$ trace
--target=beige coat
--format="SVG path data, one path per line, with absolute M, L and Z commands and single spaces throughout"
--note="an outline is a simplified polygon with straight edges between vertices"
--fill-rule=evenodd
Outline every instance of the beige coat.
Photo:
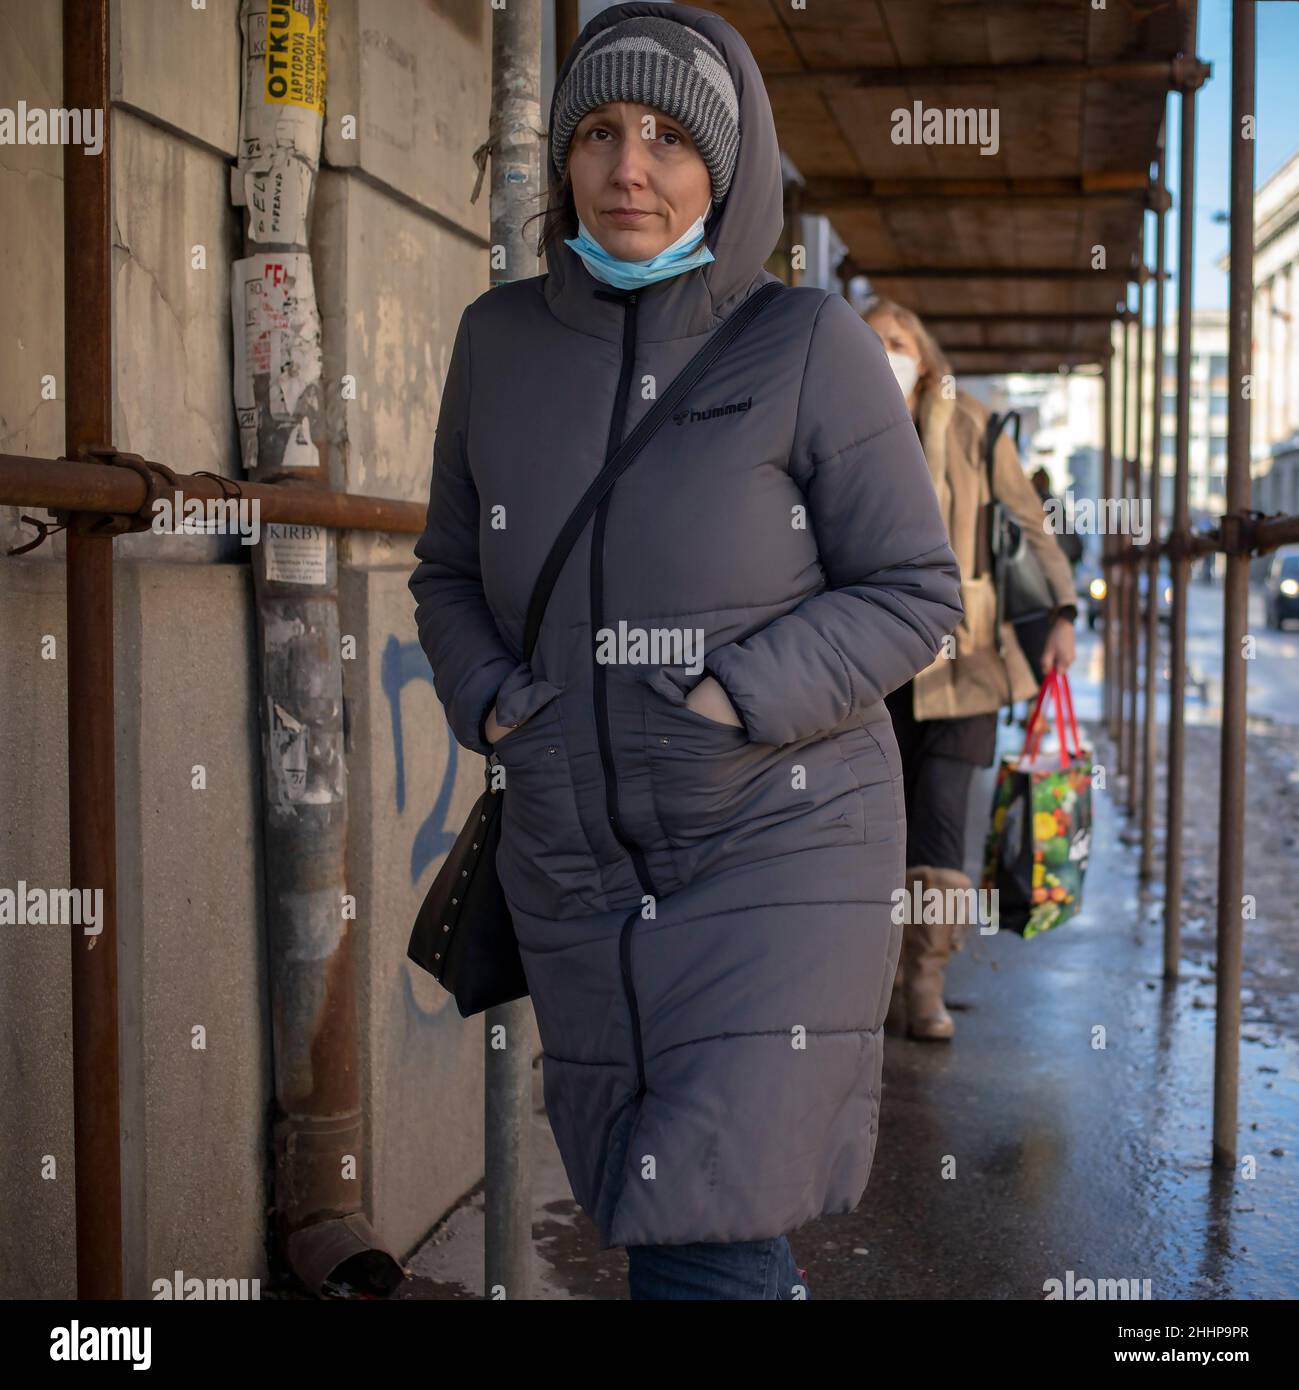
M 959 390 L 953 400 L 932 389 L 922 395 L 919 430 L 952 548 L 961 567 L 964 617 L 946 642 L 947 649 L 914 678 L 914 716 L 919 720 L 953 718 L 995 711 L 1003 705 L 1035 696 L 1038 685 L 1010 623 L 1002 623 L 1004 658 L 998 656 L 994 639 L 995 594 L 988 564 L 986 537 L 977 527 L 989 494 L 983 446 L 989 411 L 975 398 Z M 1046 529 L 1041 499 L 1022 468 L 1013 439 L 1003 431 L 993 454 L 996 496 L 1009 507 L 1041 565 L 1058 607 L 1078 603 L 1069 562 L 1054 535 Z M 983 553 L 976 578 L 976 540 Z

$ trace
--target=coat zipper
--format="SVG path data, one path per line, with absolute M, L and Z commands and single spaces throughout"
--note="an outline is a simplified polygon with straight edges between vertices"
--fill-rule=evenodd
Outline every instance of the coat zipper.
M 591 551 L 590 608 L 593 663 L 593 694 L 598 741 L 605 786 L 607 812 L 612 832 L 628 853 L 643 891 L 657 900 L 658 895 L 642 850 L 626 833 L 620 821 L 616 777 L 609 724 L 606 676 L 603 664 L 595 660 L 595 635 L 603 625 L 603 556 L 606 517 L 613 490 L 608 491 L 601 500 L 594 515 Z M 633 371 L 636 339 L 637 292 L 596 290 L 596 295 L 623 304 L 624 316 L 621 362 L 605 458 L 607 462 L 621 444 Z M 628 914 L 621 929 L 619 947 L 621 978 L 631 1020 L 637 1074 L 638 1098 L 646 1089 L 643 1048 L 638 1004 L 631 972 L 631 930 L 642 909 L 638 907 Z

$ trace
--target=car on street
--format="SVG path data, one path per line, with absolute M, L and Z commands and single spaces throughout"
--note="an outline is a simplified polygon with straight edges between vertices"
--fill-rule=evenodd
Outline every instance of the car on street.
M 1094 630 L 1105 617 L 1108 595 L 1108 586 L 1100 568 L 1085 569 L 1080 565 L 1078 573 L 1079 586 L 1087 595 L 1087 620 L 1089 628 Z M 1171 623 L 1172 603 L 1172 591 L 1171 576 L 1166 558 L 1161 558 L 1157 583 L 1157 610 L 1159 623 Z M 1138 571 L 1138 590 L 1141 621 L 1145 620 L 1148 579 L 1148 567 L 1142 564 Z
M 1264 604 L 1266 625 L 1269 629 L 1280 630 L 1287 620 L 1299 620 L 1299 545 L 1288 545 L 1279 548 L 1273 553 L 1263 581 Z

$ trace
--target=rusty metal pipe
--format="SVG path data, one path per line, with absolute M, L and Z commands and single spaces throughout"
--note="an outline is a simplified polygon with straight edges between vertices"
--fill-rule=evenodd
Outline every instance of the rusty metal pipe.
M 1112 654 L 1113 685 L 1108 730 L 1113 745 L 1117 772 L 1121 773 L 1123 766 L 1122 728 L 1123 652 L 1121 637 L 1126 600 L 1127 569 L 1117 563 L 1126 551 L 1127 537 L 1114 536 L 1111 545 L 1111 577 L 1115 583 L 1107 590 L 1105 633 L 1106 643 Z M 1131 338 L 1132 319 L 1129 312 L 1124 318 L 1121 334 L 1122 354 L 1121 371 L 1120 456 L 1118 460 L 1115 497 L 1127 492 L 1127 460 L 1130 450 L 1130 403 L 1132 355 Z
M 1228 552 L 1223 597 L 1223 713 L 1221 729 L 1220 805 L 1217 914 L 1216 1009 L 1212 1163 L 1219 1168 L 1233 1168 L 1236 1154 L 1243 925 L 1244 778 L 1247 669 L 1242 644 L 1247 631 L 1249 554 Z M 1250 501 L 1251 402 L 1242 396 L 1243 382 L 1252 370 L 1255 140 L 1241 135 L 1245 118 L 1255 113 L 1256 19 L 1254 0 L 1234 0 L 1232 16 L 1232 72 L 1228 379 L 1232 386 L 1228 399 L 1227 512 L 1246 510 Z
M 1173 592 L 1170 641 L 1168 761 L 1163 939 L 1163 976 L 1173 982 L 1179 975 L 1183 858 L 1186 658 L 1189 555 L 1175 552 L 1169 560 Z M 1176 466 L 1172 535 L 1185 537 L 1189 529 L 1190 384 L 1192 339 L 1194 243 L 1194 201 L 1196 170 L 1196 92 L 1193 88 L 1180 94 L 1180 143 L 1178 259 L 1178 329 L 1176 417 Z M 1184 52 L 1195 53 L 1197 37 L 1197 0 L 1188 0 L 1187 25 Z
M 864 88 L 912 88 L 920 84 L 931 86 L 1003 86 L 1018 79 L 1033 84 L 1065 81 L 1165 85 L 1171 89 L 1197 78 L 1196 65 L 1188 66 L 1186 59 L 1161 60 L 1121 59 L 1095 63 L 1069 61 L 946 65 L 911 67 L 848 67 L 774 73 L 763 76 L 767 87 L 772 90 L 825 91 Z
M 579 7 L 579 0 L 555 0 L 554 8 L 555 34 L 555 61 L 553 70 L 557 73 L 564 58 L 576 42 L 581 29 Z
M 1106 359 L 1102 373 L 1102 429 L 1103 459 L 1101 492 L 1103 497 L 1112 497 L 1114 482 L 1113 430 L 1113 381 L 1112 360 Z M 1102 692 L 1103 698 L 1102 721 L 1106 728 L 1111 726 L 1112 714 L 1114 674 L 1111 635 L 1112 623 L 1107 620 L 1102 635 Z M 1108 611 L 1110 597 L 1113 591 L 1114 571 L 1111 559 L 1113 547 L 1111 535 L 1102 536 L 1102 574 Z
M 309 486 L 298 480 L 270 484 L 175 473 L 183 497 L 212 501 L 237 491 L 239 496 L 257 501 L 260 521 L 319 525 L 331 528 L 419 534 L 427 522 L 425 505 L 363 495 L 340 494 Z M 97 462 L 0 454 L 0 504 L 129 516 L 139 513 L 147 501 L 147 487 L 142 477 L 133 470 Z
M 1127 685 L 1123 723 L 1125 750 L 1123 765 L 1127 774 L 1125 790 L 1125 808 L 1130 817 L 1135 813 L 1139 770 L 1140 749 L 1137 737 L 1140 687 L 1140 622 L 1139 581 L 1136 567 L 1128 569 L 1127 603 L 1124 632 Z M 1139 272 L 1137 279 L 1136 333 L 1137 337 L 1134 389 L 1134 444 L 1130 467 L 1129 493 L 1134 506 L 1140 502 L 1141 490 L 1146 371 L 1145 286 L 1147 279 L 1147 230 L 1143 213 L 1140 240 Z M 1129 546 L 1135 544 L 1129 535 Z
M 1156 231 L 1156 273 L 1154 283 L 1153 355 L 1149 484 L 1151 540 L 1158 542 L 1160 538 L 1162 490 L 1162 422 L 1164 365 L 1164 274 L 1166 267 L 1166 212 L 1168 204 L 1166 185 L 1166 104 L 1158 141 L 1156 187 L 1158 194 L 1154 215 Z M 1148 557 L 1147 606 L 1145 629 L 1145 651 L 1142 774 L 1140 799 L 1141 847 L 1138 875 L 1141 882 L 1153 878 L 1157 693 L 1158 687 L 1159 619 L 1158 588 L 1159 554 L 1153 553 Z
M 120 1299 L 123 1285 L 118 1012 L 113 647 L 113 554 L 111 537 L 85 534 L 86 517 L 72 516 L 66 552 L 69 845 L 71 885 L 103 892 L 101 933 L 88 937 L 74 930 L 71 943 L 72 1026 L 77 1286 L 80 1299 Z M 64 159 L 64 356 L 66 451 L 71 454 L 93 439 L 110 437 L 113 393 L 111 238 L 112 125 L 109 87 L 109 0 L 63 0 L 63 102 L 72 107 L 104 111 L 104 142 L 98 157 Z

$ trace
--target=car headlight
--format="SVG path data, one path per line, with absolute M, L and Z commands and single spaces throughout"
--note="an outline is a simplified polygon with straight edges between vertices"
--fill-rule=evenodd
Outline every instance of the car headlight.
M 1089 589 L 1089 593 L 1092 598 L 1099 601 L 1105 598 L 1107 590 L 1106 581 L 1102 577 L 1097 577 L 1090 582 Z
M 1281 581 L 1280 586 L 1280 591 L 1284 596 L 1293 597 L 1299 594 L 1299 581 L 1288 578 Z

